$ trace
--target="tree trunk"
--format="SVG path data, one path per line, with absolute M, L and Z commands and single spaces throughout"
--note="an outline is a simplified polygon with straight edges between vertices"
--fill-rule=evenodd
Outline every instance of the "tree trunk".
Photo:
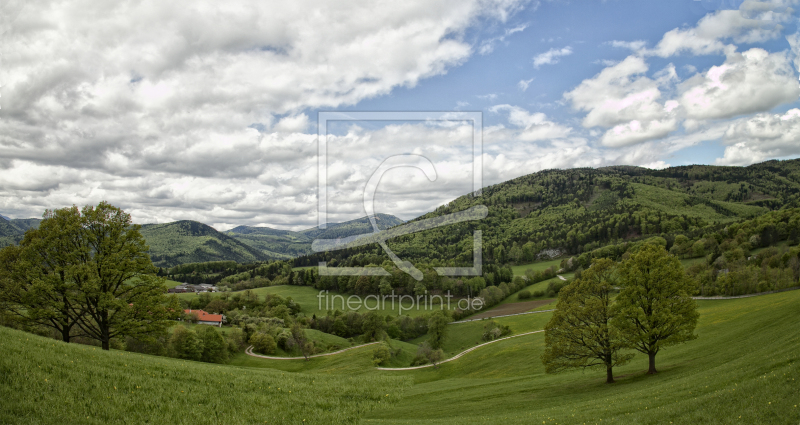
M 69 343 L 71 338 L 70 335 L 71 327 L 66 327 L 66 326 L 61 328 L 61 330 L 62 338 L 63 342 Z
M 655 359 L 656 353 L 648 353 L 649 359 L 649 367 L 648 374 L 654 374 L 658 373 L 655 366 Z
M 613 376 L 612 368 L 611 366 L 607 366 L 607 379 L 606 383 L 608 384 L 615 383 Z

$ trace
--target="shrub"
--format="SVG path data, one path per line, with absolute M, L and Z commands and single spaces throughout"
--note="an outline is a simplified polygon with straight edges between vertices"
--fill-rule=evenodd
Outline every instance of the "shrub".
M 265 354 L 275 354 L 277 348 L 277 344 L 274 338 L 270 335 L 262 332 L 254 333 L 250 340 L 250 342 L 253 346 L 254 351 L 258 353 Z
M 522 290 L 524 291 L 519 292 L 518 297 L 519 300 L 527 299 L 531 298 L 531 294 L 530 291 L 526 290 Z
M 545 292 L 540 290 L 536 291 L 535 290 L 532 294 L 532 297 L 535 298 L 543 297 L 545 294 Z
M 391 352 L 386 344 L 382 343 L 377 345 L 377 346 L 373 351 L 373 357 L 372 362 L 374 366 L 378 366 L 388 361 L 391 357 Z

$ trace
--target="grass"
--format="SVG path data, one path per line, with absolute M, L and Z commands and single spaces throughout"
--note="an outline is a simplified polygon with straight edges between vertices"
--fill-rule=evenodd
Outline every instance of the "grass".
M 361 377 L 290 374 L 278 371 L 208 364 L 116 351 L 105 352 L 94 347 L 64 343 L 5 328 L 0 328 L 0 400 L 0 423 L 73 424 L 146 423 L 197 424 L 307 423 L 355 423 L 365 412 L 397 402 L 409 384 L 408 380 L 384 376 Z
M 435 369 L 388 373 L 394 376 L 414 377 L 415 385 L 404 399 L 393 408 L 368 414 L 365 423 L 540 423 L 740 423 L 779 424 L 800 422 L 800 335 L 800 327 L 796 326 L 800 301 L 800 290 L 748 299 L 698 302 L 701 318 L 697 330 L 698 340 L 663 350 L 657 357 L 658 376 L 646 375 L 646 358 L 639 353 L 628 366 L 615 368 L 616 384 L 606 385 L 603 370 L 578 371 L 555 375 L 546 375 L 539 359 L 544 346 L 544 334 L 536 334 L 499 342 Z
M 757 297 L 716 301 L 699 301 L 698 340 L 665 349 L 657 356 L 658 375 L 646 375 L 647 359 L 639 353 L 628 366 L 615 368 L 616 384 L 607 385 L 604 370 L 577 371 L 554 375 L 545 374 L 539 358 L 545 345 L 542 332 L 497 342 L 440 367 L 398 372 L 377 371 L 371 365 L 372 347 L 357 348 L 342 354 L 306 360 L 272 361 L 245 356 L 235 358 L 232 365 L 213 365 L 92 348 L 59 342 L 0 327 L 0 398 L 0 423 L 264 423 L 356 423 L 398 424 L 559 423 L 739 423 L 777 424 L 800 423 L 800 327 L 796 326 L 800 303 L 800 290 Z M 452 325 L 445 351 L 452 354 L 478 341 L 484 321 Z M 518 333 L 543 328 L 551 312 L 495 319 Z M 410 356 L 415 345 L 392 341 L 402 348 L 401 356 Z
M 556 270 L 560 268 L 560 264 L 563 259 L 554 259 L 556 260 L 551 260 L 531 263 L 522 265 L 512 266 L 512 271 L 514 276 L 525 276 L 526 269 L 531 269 L 534 271 L 543 271 L 551 266 L 555 266 Z
M 251 289 L 263 300 L 267 294 L 276 294 L 286 298 L 290 297 L 301 306 L 301 311 L 308 316 L 316 315 L 323 316 L 327 314 L 328 308 L 332 310 L 336 308 L 343 311 L 350 311 L 346 303 L 349 296 L 332 291 L 327 292 L 329 302 L 326 307 L 326 298 L 318 298 L 320 290 L 307 286 L 280 285 Z M 410 301 L 404 299 L 402 313 L 412 317 L 431 312 L 424 310 L 424 306 L 414 310 Z M 401 303 L 395 302 L 392 306 L 391 299 L 387 299 L 379 310 L 385 314 L 399 314 Z M 366 306 L 362 305 L 356 311 L 364 312 L 369 311 L 366 307 L 375 308 L 376 303 L 375 298 L 365 299 Z M 200 295 L 193 293 L 176 294 L 181 298 L 189 300 Z M 451 306 L 455 308 L 455 299 L 451 299 Z M 337 295 L 344 297 L 342 298 L 332 298 Z M 344 299 L 344 309 L 342 300 Z M 351 305 L 356 306 L 355 302 Z

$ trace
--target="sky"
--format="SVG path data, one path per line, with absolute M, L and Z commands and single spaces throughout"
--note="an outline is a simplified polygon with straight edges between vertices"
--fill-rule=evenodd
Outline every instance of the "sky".
M 240 224 L 297 230 L 318 225 L 319 112 L 338 112 L 345 118 L 324 126 L 327 222 L 355 219 L 372 210 L 409 220 L 474 190 L 476 175 L 484 187 L 544 169 L 633 165 L 656 169 L 689 164 L 738 165 L 800 157 L 800 42 L 798 0 L 683 0 L 541 0 L 314 1 L 150 1 L 96 2 L 85 0 L 34 1 L 0 0 L 0 215 L 16 218 L 40 217 L 45 209 L 109 202 L 126 210 L 138 224 L 194 219 L 224 231 Z M 421 112 L 452 119 L 408 119 L 403 112 Z M 391 167 L 392 161 L 425 161 L 426 167 Z M 379 120 L 357 119 L 359 112 L 381 112 Z M 459 112 L 479 113 L 480 122 L 461 119 Z M 376 196 L 365 201 L 365 187 L 372 187 Z

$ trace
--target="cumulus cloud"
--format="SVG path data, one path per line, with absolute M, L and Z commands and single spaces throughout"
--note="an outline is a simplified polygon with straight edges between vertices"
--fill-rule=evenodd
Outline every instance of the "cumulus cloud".
M 527 90 L 534 78 L 532 78 L 528 80 L 520 80 L 517 85 L 520 90 L 524 92 L 524 91 L 528 91 Z
M 588 112 L 582 121 L 582 125 L 587 128 L 598 127 L 609 128 L 600 140 L 602 144 L 609 147 L 627 146 L 649 140 L 663 137 L 677 128 L 676 111 L 677 103 L 673 101 L 661 102 L 662 92 L 658 86 L 671 83 L 676 77 L 674 67 L 670 66 L 656 74 L 656 80 L 650 78 L 645 75 L 649 68 L 643 57 L 632 55 L 621 62 L 606 68 L 593 78 L 585 80 L 573 90 L 564 94 L 565 99 L 571 102 L 574 109 Z
M 316 135 L 304 134 L 311 127 L 305 110 L 354 104 L 362 100 L 390 93 L 395 87 L 413 87 L 422 79 L 443 74 L 467 60 L 474 48 L 462 37 L 469 28 L 487 19 L 503 22 L 523 5 L 522 0 L 391 2 L 367 5 L 357 1 L 332 3 L 309 0 L 287 3 L 247 1 L 243 3 L 195 2 L 191 6 L 149 0 L 89 7 L 75 0 L 52 0 L 20 11 L 2 42 L 2 118 L 0 124 L 1 208 L 13 216 L 39 216 L 43 208 L 95 202 L 106 199 L 130 210 L 138 222 L 187 218 L 216 223 L 268 223 L 288 227 L 315 224 Z
M 666 33 L 658 44 L 648 54 L 667 57 L 682 53 L 689 53 L 695 55 L 703 55 L 735 52 L 736 46 L 724 44 L 723 40 L 731 40 L 735 43 L 752 43 L 761 42 L 777 38 L 783 29 L 781 23 L 789 19 L 791 10 L 782 5 L 771 2 L 757 2 L 745 1 L 739 10 L 720 10 L 705 16 L 694 27 L 685 29 L 676 28 Z
M 680 102 L 689 117 L 696 119 L 712 119 L 732 117 L 738 115 L 769 110 L 776 106 L 797 100 L 800 93 L 797 78 L 787 55 L 783 52 L 771 53 L 759 48 L 754 48 L 742 53 L 732 53 L 722 65 L 712 67 L 705 73 L 696 75 L 680 85 Z
M 639 51 L 643 49 L 647 44 L 645 40 L 627 41 L 614 40 L 608 43 L 608 44 L 616 48 L 621 48 L 628 49 L 634 51 Z
M 546 115 L 542 113 L 531 113 L 519 107 L 504 104 L 491 107 L 489 111 L 494 113 L 505 112 L 508 114 L 508 122 L 513 125 L 521 129 L 516 136 L 517 139 L 523 141 L 536 141 L 563 138 L 569 135 L 572 129 L 566 126 L 561 125 L 547 119 Z
M 570 46 L 565 47 L 560 49 L 556 48 L 551 49 L 534 57 L 533 62 L 534 68 L 538 69 L 541 65 L 550 65 L 557 64 L 560 60 L 561 57 L 570 55 L 574 52 Z
M 747 165 L 771 158 L 779 158 L 800 155 L 800 109 L 794 108 L 783 114 L 760 114 L 734 122 L 726 131 L 723 140 L 727 145 L 723 157 L 716 160 L 717 165 Z

